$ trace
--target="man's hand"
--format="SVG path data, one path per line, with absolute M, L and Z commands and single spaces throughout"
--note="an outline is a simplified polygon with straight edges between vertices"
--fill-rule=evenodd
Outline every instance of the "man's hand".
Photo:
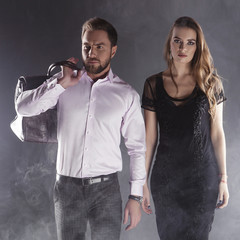
M 66 67 L 62 67 L 62 69 L 63 77 L 60 79 L 58 79 L 58 83 L 64 88 L 66 89 L 67 88 L 76 85 L 79 81 L 81 77 L 81 71 L 78 71 L 77 74 L 74 74 L 74 70 L 73 70 L 70 68 Z M 72 57 L 67 60 L 75 64 L 80 60 L 77 59 Z
M 126 231 L 135 228 L 140 221 L 141 219 L 141 208 L 140 204 L 136 201 L 132 199 L 129 199 L 126 205 L 124 212 L 124 224 L 127 224 L 129 216 L 130 218 L 130 223 L 125 229 Z

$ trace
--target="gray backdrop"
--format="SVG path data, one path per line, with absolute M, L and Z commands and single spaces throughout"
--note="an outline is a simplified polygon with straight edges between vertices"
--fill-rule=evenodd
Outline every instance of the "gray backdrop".
M 15 85 L 19 75 L 36 75 L 44 73 L 50 63 L 73 56 L 81 58 L 81 45 L 80 36 L 82 23 L 90 17 L 97 16 L 107 19 L 117 28 L 119 35 L 119 46 L 117 54 L 113 61 L 112 66 L 115 73 L 128 82 L 141 94 L 144 82 L 147 76 L 163 70 L 166 66 L 162 57 L 163 47 L 167 33 L 174 20 L 180 16 L 187 15 L 193 17 L 201 24 L 219 73 L 224 79 L 225 92 L 228 99 L 225 105 L 224 114 L 224 124 L 227 142 L 227 158 L 229 179 L 230 201 L 229 206 L 223 210 L 217 210 L 210 239 L 235 240 L 239 239 L 240 212 L 239 207 L 239 182 L 240 178 L 239 151 L 240 119 L 239 121 L 240 85 L 238 74 L 240 62 L 239 58 L 240 54 L 239 46 L 240 32 L 240 1 L 236 0 L 140 0 L 61 0 L 57 1 L 31 0 L 27 1 L 11 0 L 5 1 L 1 0 L 0 7 L 0 74 L 1 78 L 0 113 L 1 128 L 0 145 L 0 239 L 7 240 L 56 240 L 56 235 L 53 211 L 52 192 L 55 175 L 55 168 L 56 146 L 52 144 L 47 145 L 20 142 L 10 130 L 9 125 L 15 114 L 13 99 Z M 122 231 L 122 240 L 144 239 L 158 239 L 154 215 L 148 216 L 143 214 L 141 222 L 136 229 L 129 232 Z M 120 176 L 122 195 L 125 204 L 129 190 L 128 181 L 128 166 L 129 160 L 123 145 L 124 168 Z

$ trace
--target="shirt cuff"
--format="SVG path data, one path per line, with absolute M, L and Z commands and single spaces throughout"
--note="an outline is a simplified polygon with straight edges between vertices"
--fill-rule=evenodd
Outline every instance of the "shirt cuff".
M 65 91 L 66 90 L 63 86 L 62 88 L 62 85 L 57 83 L 55 87 L 56 91 L 60 92 L 61 93 Z
M 143 186 L 141 184 L 132 182 L 131 185 L 131 195 L 141 196 L 142 198 L 143 194 Z
M 65 87 L 64 89 L 61 84 L 58 84 L 58 79 L 61 78 L 62 74 L 61 72 L 60 72 L 56 74 L 49 79 L 47 81 L 48 88 L 49 90 L 52 89 L 58 94 L 60 94 L 65 91 Z

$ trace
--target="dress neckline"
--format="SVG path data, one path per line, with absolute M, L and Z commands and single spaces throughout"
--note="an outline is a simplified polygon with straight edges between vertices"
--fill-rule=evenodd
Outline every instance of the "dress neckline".
M 170 96 L 167 92 L 164 86 L 163 81 L 163 72 L 160 72 L 161 84 L 163 86 L 161 86 L 166 97 L 172 101 L 173 102 L 173 101 L 178 102 L 184 102 L 192 98 L 195 94 L 197 90 L 197 83 L 195 86 L 192 92 L 191 93 L 191 94 L 184 98 L 175 98 Z M 178 105 L 177 105 L 173 103 L 175 106 L 180 106 Z

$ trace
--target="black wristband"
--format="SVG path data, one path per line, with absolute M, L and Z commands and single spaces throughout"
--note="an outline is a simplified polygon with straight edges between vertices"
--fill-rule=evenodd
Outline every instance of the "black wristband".
M 143 197 L 139 196 L 129 195 L 128 198 L 129 199 L 130 199 L 137 201 L 141 206 L 142 200 L 143 202 Z

